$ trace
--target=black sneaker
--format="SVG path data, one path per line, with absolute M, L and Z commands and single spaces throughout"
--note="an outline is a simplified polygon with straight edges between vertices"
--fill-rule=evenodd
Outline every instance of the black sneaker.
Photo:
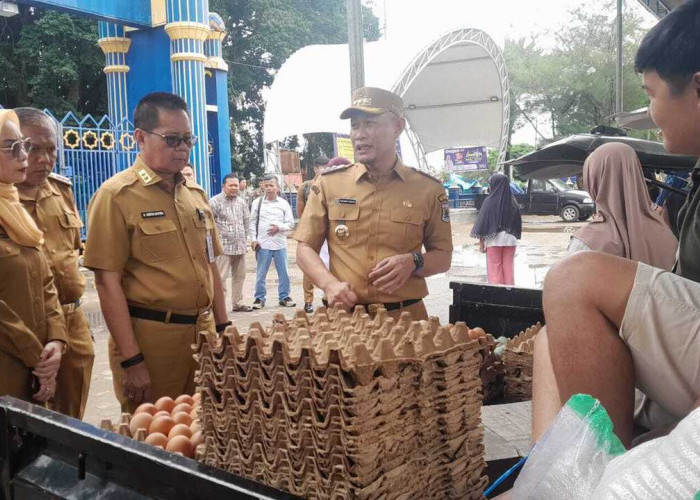
M 290 297 L 286 297 L 285 299 L 279 301 L 279 305 L 285 307 L 294 307 L 297 305 L 296 304 Z
M 254 309 L 255 310 L 263 308 L 265 306 L 265 302 L 261 300 L 257 299 L 253 302 L 252 309 Z
M 304 304 L 304 311 L 307 313 L 313 313 L 314 309 L 312 303 L 308 302 Z

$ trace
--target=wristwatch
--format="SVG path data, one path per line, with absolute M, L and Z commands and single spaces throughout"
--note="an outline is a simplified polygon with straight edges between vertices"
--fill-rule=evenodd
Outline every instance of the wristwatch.
M 423 268 L 424 264 L 424 259 L 421 253 L 414 251 L 415 252 L 411 252 L 413 259 L 415 267 L 414 272 L 416 272 Z

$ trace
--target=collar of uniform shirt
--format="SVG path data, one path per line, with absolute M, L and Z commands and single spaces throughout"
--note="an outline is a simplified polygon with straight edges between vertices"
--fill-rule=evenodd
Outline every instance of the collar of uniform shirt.
M 19 199 L 25 201 L 32 201 L 37 202 L 47 197 L 54 195 L 61 195 L 60 191 L 55 186 L 48 182 L 48 180 L 44 180 L 39 186 L 34 197 L 27 194 L 27 192 L 20 189 L 18 189 Z
M 365 174 L 369 178 L 377 179 L 383 177 L 387 177 L 396 173 L 401 180 L 405 182 L 406 180 L 406 168 L 401 160 L 397 155 L 394 166 L 387 174 L 383 176 L 377 177 L 372 176 L 367 168 L 365 164 L 359 163 L 358 166 L 358 171 L 355 177 L 356 184 Z

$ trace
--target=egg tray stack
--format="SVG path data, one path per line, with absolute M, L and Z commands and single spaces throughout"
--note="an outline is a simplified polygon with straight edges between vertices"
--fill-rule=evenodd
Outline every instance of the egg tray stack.
M 502 399 L 504 395 L 505 385 L 505 372 L 504 365 L 500 357 L 495 354 L 495 349 L 497 344 L 493 336 L 489 334 L 478 337 L 479 345 L 479 351 L 482 358 L 481 368 L 479 373 L 482 382 L 483 394 L 483 404 L 487 405 Z
M 396 323 L 380 308 L 372 321 L 363 308 L 357 308 L 353 314 L 320 308 L 310 317 L 300 310 L 291 322 L 277 314 L 270 329 L 254 322 L 244 337 L 232 326 L 220 337 L 200 332 L 195 349 L 200 368 L 195 377 L 202 395 L 201 414 L 204 445 L 198 449 L 198 457 L 205 463 L 307 498 L 481 498 L 486 481 L 480 414 L 481 404 L 478 343 L 471 340 L 465 323 L 441 327 L 437 318 L 414 323 L 407 312 Z
M 534 342 L 536 334 L 541 330 L 542 326 L 539 322 L 507 342 L 503 357 L 503 361 L 505 368 L 505 390 L 504 399 L 508 402 L 513 402 L 528 401 L 532 399 L 533 359 Z

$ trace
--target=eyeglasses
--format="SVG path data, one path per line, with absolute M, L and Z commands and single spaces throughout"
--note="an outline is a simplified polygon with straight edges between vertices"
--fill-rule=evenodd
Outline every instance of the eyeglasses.
M 23 152 L 24 153 L 28 153 L 31 149 L 31 140 L 27 138 L 13 142 L 10 147 L 6 147 L 0 148 L 0 150 L 7 151 L 11 151 L 11 156 L 15 159 L 20 159 Z
M 173 148 L 177 147 L 184 142 L 187 147 L 191 148 L 198 142 L 198 137 L 193 135 L 187 135 L 183 136 L 172 134 L 162 134 L 147 130 L 140 129 L 147 133 L 158 136 L 165 140 L 167 146 Z

